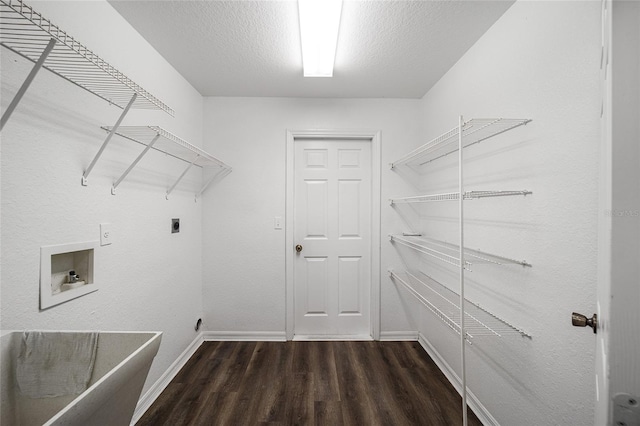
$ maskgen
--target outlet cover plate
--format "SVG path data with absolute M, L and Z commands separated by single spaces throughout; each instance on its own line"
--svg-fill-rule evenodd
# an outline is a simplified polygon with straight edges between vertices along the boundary
M 100 245 L 102 246 L 109 245 L 113 243 L 113 233 L 111 229 L 111 224 L 109 223 L 104 223 L 100 224 Z

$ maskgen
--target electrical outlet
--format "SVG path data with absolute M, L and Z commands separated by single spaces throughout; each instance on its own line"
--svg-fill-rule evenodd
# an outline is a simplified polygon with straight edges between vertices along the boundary
M 109 245 L 113 243 L 113 233 L 111 229 L 111 224 L 107 223 L 104 223 L 100 224 L 100 242 L 101 246 Z
M 171 233 L 179 233 L 180 231 L 180 219 L 178 218 L 174 218 L 173 220 L 172 218 L 171 229 Z

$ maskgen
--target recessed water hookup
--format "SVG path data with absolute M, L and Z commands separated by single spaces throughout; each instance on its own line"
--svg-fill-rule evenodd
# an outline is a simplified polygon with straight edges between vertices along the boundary
M 56 305 L 93 292 L 97 290 L 98 286 L 95 273 L 95 267 L 97 256 L 98 241 L 89 241 L 85 242 L 47 246 L 41 247 L 40 277 L 40 309 L 46 309 Z
M 180 231 L 180 219 L 178 218 L 173 218 L 171 224 L 171 233 L 179 233 Z

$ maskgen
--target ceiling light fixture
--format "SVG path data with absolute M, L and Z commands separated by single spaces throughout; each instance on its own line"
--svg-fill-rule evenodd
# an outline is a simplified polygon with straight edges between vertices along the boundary
M 298 5 L 304 77 L 332 77 L 342 8 L 342 0 L 298 0 Z

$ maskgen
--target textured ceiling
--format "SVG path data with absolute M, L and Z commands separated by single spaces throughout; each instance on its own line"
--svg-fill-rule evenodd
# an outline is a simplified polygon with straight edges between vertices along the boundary
M 136 0 L 109 0 L 114 8 L 204 96 L 246 96 L 383 98 L 421 98 L 440 78 L 512 4 L 512 0 L 482 1 L 436 0 L 422 1 L 368 1 L 344 0 L 343 10 L 333 78 L 303 78 L 296 1 L 202 1 L 184 0 L 162 1 Z

